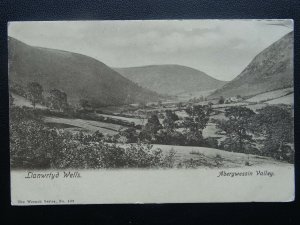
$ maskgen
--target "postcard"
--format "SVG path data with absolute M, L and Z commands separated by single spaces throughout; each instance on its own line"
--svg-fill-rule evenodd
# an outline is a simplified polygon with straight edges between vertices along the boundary
M 280 202 L 294 201 L 294 67 L 294 27 L 293 20 L 286 19 L 254 20 L 198 20 L 41 21 L 8 22 L 8 46 L 11 188 L 11 205 L 38 205 L 146 203 Z

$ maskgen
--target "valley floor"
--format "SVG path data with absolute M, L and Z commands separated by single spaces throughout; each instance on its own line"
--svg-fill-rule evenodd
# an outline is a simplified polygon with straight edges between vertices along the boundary
M 212 148 L 185 146 L 163 145 L 153 144 L 154 149 L 160 148 L 165 154 L 172 150 L 176 152 L 175 160 L 178 167 L 181 162 L 191 162 L 199 167 L 220 168 L 229 168 L 250 166 L 271 165 L 275 166 L 280 165 L 292 165 L 287 163 L 281 162 L 271 158 L 248 154 L 231 152 Z M 110 135 L 114 135 L 127 128 L 126 126 L 102 121 L 91 120 L 75 118 L 63 118 L 51 116 L 44 116 L 44 122 L 48 124 L 74 132 L 81 131 L 89 133 L 94 133 L 95 131 L 99 131 L 104 134 Z M 227 107 L 241 105 L 248 107 L 254 110 L 259 109 L 269 104 L 284 104 L 293 105 L 293 91 L 291 87 L 286 89 L 278 90 L 257 95 L 240 102 L 228 104 L 219 104 L 215 103 L 213 107 L 216 113 L 210 117 L 213 119 L 224 119 L 224 112 Z M 111 114 L 94 114 L 105 119 L 106 118 L 125 121 L 137 125 L 144 125 L 147 120 L 136 117 L 132 114 L 132 118 L 120 116 L 122 114 L 114 114 L 115 110 L 109 113 Z M 216 124 L 210 121 L 203 131 L 203 135 L 205 138 L 210 137 L 216 137 L 220 140 L 224 139 L 224 135 L 217 134 Z M 32 107 L 29 101 L 25 98 L 13 94 L 14 100 L 14 105 L 21 107 Z M 181 119 L 187 115 L 184 109 L 178 109 L 175 105 L 173 109 Z M 169 106 L 153 108 L 155 110 L 164 110 Z M 47 109 L 46 107 L 38 104 L 36 107 L 40 109 Z M 179 128 L 178 131 L 179 131 L 184 128 Z M 118 144 L 121 145 L 128 145 L 126 144 Z

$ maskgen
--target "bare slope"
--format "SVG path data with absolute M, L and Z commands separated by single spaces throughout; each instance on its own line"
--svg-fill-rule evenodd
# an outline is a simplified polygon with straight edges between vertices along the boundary
M 30 82 L 37 81 L 47 90 L 55 88 L 65 91 L 72 102 L 77 102 L 81 99 L 89 99 L 95 106 L 106 105 L 118 105 L 126 103 L 154 101 L 158 100 L 159 96 L 153 92 L 142 88 L 122 76 L 101 62 L 89 57 L 71 52 L 30 46 L 10 37 L 8 45 L 9 49 L 9 79 L 20 84 L 25 86 Z
M 293 86 L 293 32 L 290 32 L 279 40 L 274 43 L 257 55 L 243 71 L 233 80 L 214 92 L 210 97 L 212 98 L 222 96 L 226 97 L 238 95 L 245 96 L 255 95 L 256 94 L 274 90 L 281 89 Z
M 200 71 L 189 67 L 178 65 L 150 65 L 148 66 L 137 67 L 121 68 L 115 68 L 115 70 L 125 77 L 142 86 L 156 92 L 163 94 L 173 95 L 185 92 L 203 91 L 215 89 L 219 88 L 227 82 L 215 79 L 204 73 Z

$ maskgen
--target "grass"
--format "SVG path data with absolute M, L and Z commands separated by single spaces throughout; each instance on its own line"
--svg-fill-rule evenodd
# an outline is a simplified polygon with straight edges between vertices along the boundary
M 213 137 L 222 137 L 225 135 L 221 135 L 217 134 L 218 129 L 217 129 L 215 124 L 213 123 L 208 123 L 208 124 L 204 130 L 203 131 L 203 136 L 204 138 Z
M 125 117 L 119 116 L 109 115 L 105 114 L 101 114 L 97 113 L 97 115 L 99 115 L 105 117 L 116 119 L 123 120 L 129 122 L 134 122 L 136 126 L 137 125 L 144 125 L 147 121 L 146 119 L 134 118 Z
M 293 90 L 293 88 L 285 88 L 287 89 L 282 89 L 268 92 L 260 94 L 257 95 L 249 99 L 246 100 L 249 102 L 259 102 L 266 101 L 282 97 L 292 92 Z
M 24 106 L 28 107 L 33 108 L 33 107 L 30 101 L 23 97 L 22 96 L 16 95 L 12 93 L 12 96 L 14 100 L 13 104 L 16 106 L 22 107 Z M 36 104 L 36 106 L 35 107 L 39 109 L 46 109 L 47 107 L 40 104 Z
M 294 104 L 294 94 L 289 94 L 291 95 L 288 95 L 275 99 L 268 101 L 265 103 L 272 104 L 286 104 L 290 105 Z
M 198 160 L 200 159 L 205 162 L 202 167 L 210 167 L 215 165 L 215 167 L 221 166 L 229 168 L 238 167 L 244 167 L 246 163 L 250 165 L 261 165 L 265 164 L 272 165 L 286 165 L 287 163 L 277 161 L 271 158 L 267 157 L 257 157 L 256 155 L 240 153 L 232 152 L 225 151 L 213 148 L 202 147 L 186 146 L 159 145 L 154 144 L 152 148 L 160 148 L 163 152 L 167 152 L 172 148 L 176 153 L 176 162 L 177 164 L 181 162 L 192 160 Z
M 44 120 L 46 123 L 55 124 L 63 124 L 71 126 L 76 127 L 82 128 L 83 130 L 87 130 L 92 132 L 99 131 L 105 134 L 108 134 L 113 135 L 118 133 L 118 131 L 124 129 L 124 127 L 123 126 L 109 123 L 105 123 L 96 121 L 79 119 L 60 118 L 54 117 L 45 117 Z

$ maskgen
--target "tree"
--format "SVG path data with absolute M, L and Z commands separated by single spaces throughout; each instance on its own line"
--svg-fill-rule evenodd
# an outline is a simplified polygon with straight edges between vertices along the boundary
M 250 134 L 251 128 L 251 123 L 252 119 L 255 114 L 254 110 L 244 107 L 236 106 L 234 107 L 230 107 L 225 110 L 225 115 L 227 118 L 227 120 L 221 120 L 217 121 L 217 128 L 226 133 L 227 138 L 222 143 L 225 149 L 228 149 L 232 151 L 245 152 L 246 147 L 251 147 L 253 143 L 252 135 Z
M 32 83 L 28 83 L 27 88 L 28 91 L 27 94 L 28 99 L 30 100 L 35 109 L 36 103 L 41 103 L 43 99 L 42 92 L 43 94 L 43 89 L 41 85 L 39 83 L 35 82 L 30 82 Z
M 91 105 L 89 101 L 85 99 L 81 99 L 79 102 L 80 106 L 84 109 L 91 107 Z
M 191 131 L 199 131 L 203 130 L 206 126 L 209 120 L 210 113 L 212 112 L 212 108 L 208 105 L 203 105 L 205 106 L 199 105 L 194 105 L 196 106 L 191 106 L 186 109 L 186 113 L 188 114 L 188 117 L 186 117 L 184 123 L 186 127 L 187 128 Z
M 139 137 L 140 137 L 141 140 L 151 141 L 155 140 L 157 132 L 162 128 L 162 126 L 159 120 L 157 115 L 156 114 L 152 114 L 148 120 L 148 121 L 140 133 Z
M 170 130 L 168 131 L 172 131 L 174 130 L 176 126 L 175 122 L 178 120 L 179 120 L 179 118 L 176 113 L 171 111 L 172 110 L 166 110 L 165 115 L 165 117 L 162 123 L 163 123 L 165 129 Z
M 220 96 L 218 103 L 220 104 L 224 104 L 225 100 L 223 96 Z
M 62 91 L 57 89 L 54 89 L 50 91 L 49 102 L 50 108 L 62 111 L 66 110 L 68 106 L 67 98 L 67 94 L 66 93 Z
M 27 90 L 21 85 L 12 81 L 11 80 L 9 84 L 10 92 L 12 92 L 18 95 L 26 98 L 27 96 Z
M 120 135 L 124 136 L 125 138 L 126 136 L 127 142 L 128 143 L 134 143 L 138 141 L 138 134 L 135 128 L 131 127 L 132 128 L 128 128 L 120 133 Z
M 293 118 L 292 114 L 291 109 L 283 106 L 267 106 L 258 110 L 258 113 L 255 117 L 253 121 L 254 131 L 259 135 L 264 137 L 263 146 L 263 152 L 264 154 L 275 158 L 289 161 L 293 161 L 294 154 L 291 148 L 288 144 L 293 143 L 294 139 L 293 130 Z
M 177 113 L 170 111 L 172 110 L 166 110 L 165 113 L 164 119 L 162 123 L 163 123 L 163 129 L 161 129 L 157 132 L 156 137 L 156 139 L 157 143 L 164 144 L 169 144 L 176 145 L 181 143 L 184 144 L 184 141 L 185 139 L 182 133 L 175 130 L 176 126 L 176 121 L 180 119 L 179 118 L 176 114 Z
M 158 130 L 162 128 L 162 125 L 161 125 L 159 120 L 157 114 L 152 114 L 148 120 L 147 124 L 145 125 L 145 129 L 149 131 L 151 133 L 152 133 L 156 134 Z
M 146 107 L 146 103 L 145 102 L 141 102 L 138 104 L 138 108 L 143 109 L 147 108 Z
M 205 106 L 199 105 L 193 105 L 195 106 L 191 106 L 186 109 L 186 112 L 189 116 L 185 118 L 184 123 L 185 129 L 186 127 L 187 142 L 191 142 L 191 144 L 198 144 L 203 140 L 203 136 L 202 133 L 204 128 L 206 127 L 210 117 L 210 113 L 212 112 L 212 108 L 211 105 L 203 105 Z
M 162 107 L 162 101 L 160 99 L 157 104 L 158 107 Z
M 178 104 L 177 102 L 176 108 L 177 106 L 178 110 L 181 110 L 183 106 L 183 104 L 184 103 L 180 102 Z

